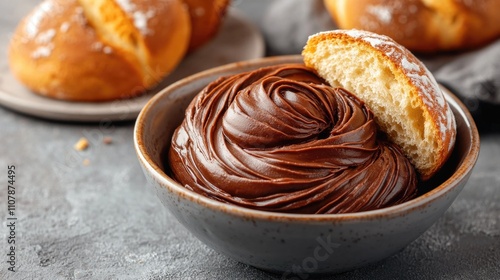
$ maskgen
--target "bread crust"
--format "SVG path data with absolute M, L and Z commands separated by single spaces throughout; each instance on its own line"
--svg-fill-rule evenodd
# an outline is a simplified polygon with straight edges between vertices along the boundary
M 405 48 L 388 37 L 365 31 L 353 30 L 337 30 L 315 34 L 310 37 L 303 51 L 304 61 L 306 65 L 315 69 L 317 73 L 332 85 L 344 87 L 359 97 L 373 111 L 377 122 L 383 131 L 387 133 L 390 139 L 401 147 L 419 172 L 423 180 L 429 179 L 438 171 L 451 154 L 455 142 L 456 130 L 455 120 L 450 107 L 447 103 L 436 81 L 424 64 Z M 361 85 L 364 90 L 359 90 L 360 85 L 351 83 L 350 78 L 357 83 L 362 83 L 374 80 L 385 80 L 383 86 Z M 354 64 L 369 60 L 381 68 L 374 71 Z M 345 56 L 344 51 L 353 48 L 357 51 L 358 57 L 351 57 L 348 63 L 343 63 Z M 357 76 L 343 76 L 343 72 L 349 72 L 349 66 Z M 337 66 L 342 65 L 343 69 Z
M 190 43 L 188 52 L 192 52 L 194 51 L 206 43 L 215 36 L 227 11 L 230 1 L 231 0 L 213 0 L 209 1 L 205 0 L 183 0 L 186 4 L 189 11 L 192 29 Z
M 111 7 L 101 7 L 99 16 L 90 16 L 87 5 L 100 1 L 72 0 L 45 0 L 21 21 L 14 33 L 9 46 L 9 64 L 14 75 L 24 84 L 34 92 L 48 97 L 71 101 L 99 102 L 132 97 L 140 94 L 157 83 L 180 63 L 187 49 L 190 33 L 189 17 L 186 8 L 180 0 L 157 1 L 153 0 L 139 0 L 121 1 L 127 3 L 135 10 L 126 12 L 116 5 Z M 110 40 L 108 32 L 118 30 L 117 34 L 128 34 L 134 42 Z M 98 21 L 107 18 L 114 18 L 112 23 Z M 113 25 L 118 17 L 121 21 L 119 25 Z
M 324 5 L 340 29 L 361 29 L 389 36 L 412 51 L 427 53 L 443 51 L 464 50 L 480 47 L 500 37 L 500 18 L 497 14 L 500 9 L 500 1 L 494 0 L 479 0 L 475 1 L 457 0 L 360 0 L 353 1 L 346 0 L 324 0 Z

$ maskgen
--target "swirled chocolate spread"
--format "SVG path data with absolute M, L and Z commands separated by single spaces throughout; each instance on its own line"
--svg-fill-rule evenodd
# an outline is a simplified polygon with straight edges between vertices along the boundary
M 169 153 L 169 162 L 173 178 L 189 189 L 216 200 L 249 208 L 268 211 L 298 213 L 349 213 L 377 209 L 401 203 L 415 196 L 417 187 L 416 173 L 414 168 L 396 145 L 388 142 L 378 130 L 371 111 L 356 97 L 344 89 L 332 87 L 326 84 L 308 68 L 299 64 L 286 64 L 261 69 L 218 79 L 204 88 L 187 108 L 185 119 L 174 133 Z

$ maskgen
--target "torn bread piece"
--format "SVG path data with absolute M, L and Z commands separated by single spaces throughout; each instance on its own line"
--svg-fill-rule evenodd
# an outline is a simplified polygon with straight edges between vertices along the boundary
M 320 33 L 310 36 L 302 53 L 305 64 L 313 69 L 332 86 L 344 88 L 363 100 L 374 113 L 377 124 L 388 135 L 389 139 L 400 146 L 420 174 L 421 180 L 427 180 L 437 172 L 449 157 L 454 146 L 456 134 L 456 126 L 454 116 L 438 84 L 433 76 L 420 60 L 405 48 L 388 37 L 370 32 L 357 30 L 335 30 Z

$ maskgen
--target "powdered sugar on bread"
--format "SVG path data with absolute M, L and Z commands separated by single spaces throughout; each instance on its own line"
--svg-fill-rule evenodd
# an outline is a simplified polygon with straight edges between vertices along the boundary
M 155 10 L 151 8 L 146 11 L 141 10 L 137 8 L 135 4 L 129 0 L 115 0 L 118 5 L 133 19 L 134 26 L 144 35 L 150 35 L 153 31 L 148 28 L 148 21 L 155 16 Z

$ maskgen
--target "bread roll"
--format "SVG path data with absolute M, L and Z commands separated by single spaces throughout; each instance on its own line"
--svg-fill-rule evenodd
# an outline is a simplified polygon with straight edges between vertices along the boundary
M 189 53 L 197 49 L 206 43 L 215 36 L 221 24 L 221 22 L 227 10 L 230 0 L 183 0 L 186 4 L 189 11 L 191 22 L 192 30 L 189 48 Z
M 500 1 L 495 0 L 364 0 L 324 0 L 325 6 L 340 29 L 362 29 L 389 36 L 412 51 L 423 52 L 432 52 L 469 49 L 479 47 L 500 37 L 500 18 L 497 14 L 500 10 Z
M 12 38 L 9 48 L 9 61 L 12 72 L 19 80 L 36 93 L 49 97 L 73 101 L 105 101 L 136 96 L 154 85 L 177 66 L 187 51 L 191 29 L 188 11 L 181 0 L 118 0 L 114 1 L 102 0 L 45 0 L 21 21 Z
M 450 155 L 454 145 L 456 133 L 456 126 L 454 116 L 439 86 L 433 76 L 423 64 L 405 48 L 388 37 L 365 31 L 353 30 L 338 30 L 334 31 L 319 33 L 309 37 L 303 52 L 304 61 L 307 66 L 311 67 L 332 86 L 345 88 L 363 100 L 374 113 L 376 122 L 392 141 L 399 145 L 418 171 L 423 180 L 429 179 L 437 172 Z

